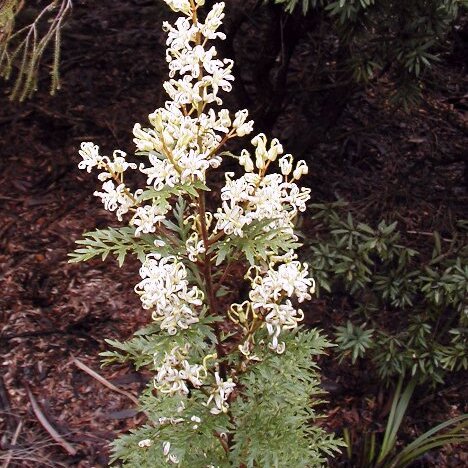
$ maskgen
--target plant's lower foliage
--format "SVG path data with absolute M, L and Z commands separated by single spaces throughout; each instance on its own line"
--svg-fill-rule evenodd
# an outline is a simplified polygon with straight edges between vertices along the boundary
M 267 352 L 257 354 L 264 359 L 240 377 L 241 394 L 232 405 L 232 417 L 237 429 L 233 437 L 233 450 L 229 466 L 294 467 L 316 467 L 325 465 L 324 454 L 330 454 L 336 449 L 337 445 L 333 437 L 318 427 L 309 423 L 317 418 L 314 407 L 319 401 L 313 400 L 321 393 L 319 372 L 314 362 L 314 357 L 321 353 L 329 344 L 315 331 L 301 332 L 285 335 L 286 350 L 283 356 Z
M 284 335 L 286 350 L 283 355 L 273 354 L 265 343 L 257 345 L 254 350 L 258 363 L 245 370 L 239 375 L 237 396 L 230 409 L 230 414 L 212 414 L 206 406 L 206 395 L 200 390 L 193 389 L 189 395 L 174 397 L 164 395 L 154 396 L 153 385 L 149 386 L 141 398 L 141 408 L 152 422 L 117 440 L 113 445 L 114 460 L 121 459 L 126 467 L 163 467 L 172 462 L 188 468 L 214 466 L 218 467 L 253 466 L 272 467 L 322 467 L 326 461 L 325 455 L 337 450 L 338 442 L 323 430 L 310 423 L 318 418 L 313 407 L 319 402 L 316 397 L 321 394 L 319 370 L 313 361 L 317 355 L 322 354 L 329 344 L 317 331 L 300 331 Z M 232 442 L 232 450 L 226 454 L 222 447 Z M 163 449 L 170 445 L 166 456 Z M 139 443 L 139 450 L 135 450 Z
M 122 436 L 113 443 L 113 460 L 120 460 L 125 467 L 134 468 L 134 467 L 147 468 L 167 467 L 171 464 L 177 464 L 182 467 L 205 468 L 209 466 L 229 466 L 225 451 L 219 439 L 215 434 L 227 434 L 230 426 L 228 416 L 211 415 L 202 404 L 206 396 L 199 392 L 194 392 L 189 399 L 179 399 L 167 396 L 157 398 L 152 395 L 152 389 L 150 387 L 142 398 L 142 404 L 153 417 L 157 417 L 154 424 L 148 424 L 135 430 L 130 434 Z M 159 416 L 163 414 L 174 414 L 174 417 Z

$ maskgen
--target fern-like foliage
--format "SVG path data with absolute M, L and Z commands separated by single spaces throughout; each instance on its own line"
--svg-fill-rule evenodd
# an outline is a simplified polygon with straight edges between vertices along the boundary
M 255 262 L 255 258 L 259 258 L 266 259 L 268 254 L 277 254 L 282 250 L 293 250 L 298 248 L 301 244 L 292 239 L 290 233 L 281 228 L 266 231 L 265 227 L 271 224 L 272 220 L 267 219 L 260 222 L 254 222 L 244 229 L 246 234 L 242 237 L 237 236 L 233 236 L 224 240 L 216 245 L 217 253 L 217 264 L 221 264 L 226 258 L 232 256 L 237 252 L 242 253 L 252 266 Z
M 320 401 L 316 397 L 321 394 L 319 373 L 313 358 L 322 353 L 330 345 L 316 330 L 288 334 L 285 338 L 286 348 L 284 355 L 276 355 L 266 352 L 259 346 L 258 355 L 261 360 L 258 365 L 251 367 L 241 378 L 242 394 L 232 406 L 233 417 L 238 428 L 234 436 L 233 449 L 230 466 L 265 467 L 319 467 L 327 464 L 323 454 L 331 454 L 338 449 L 337 440 L 317 426 L 309 426 L 308 421 L 316 420 L 317 416 L 314 406 Z
M 110 254 L 115 256 L 120 266 L 122 266 L 128 253 L 136 256 L 139 260 L 143 261 L 146 254 L 154 250 L 154 242 L 157 238 L 156 236 L 146 235 L 139 237 L 135 237 L 135 228 L 131 227 L 123 227 L 119 228 L 114 228 L 102 229 L 91 232 L 85 233 L 83 239 L 75 241 L 77 245 L 83 246 L 69 254 L 71 264 L 86 261 L 98 256 L 104 261 Z
M 248 368 L 240 377 L 239 394 L 232 406 L 232 413 L 229 418 L 225 415 L 214 416 L 207 409 L 204 388 L 191 391 L 190 397 L 168 397 L 163 394 L 156 395 L 151 381 L 140 399 L 141 409 L 148 418 L 148 424 L 113 442 L 113 460 L 123 460 L 123 466 L 148 468 L 169 466 L 161 451 L 164 442 L 170 442 L 172 451 L 177 457 L 181 466 L 194 468 L 243 466 L 250 467 L 320 467 L 326 465 L 326 456 L 338 451 L 342 443 L 316 425 L 312 426 L 309 422 L 317 419 L 315 407 L 321 401 L 320 375 L 314 359 L 331 345 L 315 330 L 303 331 L 296 333 L 289 333 L 284 336 L 287 351 L 282 355 L 273 354 L 263 342 L 257 345 L 255 352 L 258 363 Z M 103 353 L 106 358 L 126 358 L 151 368 L 154 352 L 162 353 L 175 343 L 158 335 L 156 329 L 148 328 L 126 343 L 108 342 L 119 349 L 118 353 L 110 352 Z M 177 337 L 181 344 L 190 340 L 199 356 L 206 352 L 206 342 L 203 338 L 208 323 L 200 323 L 198 331 L 187 331 Z M 216 433 L 227 439 L 232 439 L 232 450 L 226 454 Z M 135 449 L 139 442 L 146 439 L 157 442 L 141 451 Z M 193 430 L 194 422 L 186 415 L 197 415 L 201 420 L 200 426 Z M 146 355 L 146 362 L 141 361 L 141 355 Z M 182 417 L 180 408 L 184 408 Z

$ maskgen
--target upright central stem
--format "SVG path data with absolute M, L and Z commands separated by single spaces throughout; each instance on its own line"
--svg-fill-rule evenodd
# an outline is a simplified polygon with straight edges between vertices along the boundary
M 211 266 L 211 255 L 209 252 L 210 243 L 206 223 L 206 212 L 205 193 L 201 190 L 198 191 L 199 205 L 199 211 L 201 234 L 205 250 L 204 257 L 204 276 L 205 278 L 210 312 L 212 315 L 216 314 L 216 303 L 213 284 Z
M 203 267 L 203 273 L 205 281 L 209 310 L 210 315 L 217 315 L 217 307 L 212 275 L 212 269 L 211 254 L 209 251 L 210 245 L 206 222 L 206 209 L 205 194 L 202 190 L 198 190 L 199 210 L 200 223 L 202 240 L 205 248 Z M 222 330 L 220 326 L 219 322 L 215 322 L 214 327 L 217 339 L 216 349 L 218 357 L 222 358 L 225 354 L 221 344 L 221 334 Z M 221 363 L 220 366 L 220 375 L 224 378 L 226 378 L 226 367 Z
M 202 190 L 197 190 L 199 204 L 198 208 L 199 212 L 201 233 L 203 243 L 205 249 L 203 271 L 206 287 L 209 310 L 210 315 L 217 315 L 217 307 L 212 275 L 212 268 L 209 236 L 206 224 L 206 209 L 205 192 Z M 219 322 L 215 321 L 214 328 L 217 339 L 216 349 L 218 357 L 221 358 L 225 355 L 221 342 L 221 338 L 222 330 Z M 201 86 L 199 90 L 200 101 L 197 106 L 193 106 L 197 114 L 199 120 L 205 108 L 205 103 L 203 98 L 204 94 L 203 88 Z M 197 8 L 193 0 L 190 0 L 192 12 L 192 20 L 194 25 L 198 25 Z M 200 131 L 200 123 L 198 119 L 197 145 L 200 153 L 202 153 L 203 141 L 203 137 Z M 219 368 L 221 377 L 225 379 L 227 374 L 225 365 L 221 362 Z M 202 81 L 203 77 L 203 64 L 200 60 L 199 65 L 199 71 L 198 82 Z M 201 33 L 198 32 L 195 39 L 196 46 L 201 44 Z M 214 156 L 214 154 L 210 154 L 208 157 Z

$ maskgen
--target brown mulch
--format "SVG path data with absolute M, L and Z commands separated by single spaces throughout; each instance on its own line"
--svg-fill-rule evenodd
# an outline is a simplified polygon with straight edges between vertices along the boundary
M 149 320 L 132 288 L 138 277 L 138 263 L 131 260 L 121 270 L 112 259 L 102 263 L 98 260 L 78 265 L 68 263 L 67 256 L 83 232 L 118 223 L 92 195 L 97 186 L 93 177 L 76 169 L 80 141 L 94 141 L 107 151 L 117 148 L 133 152 L 131 129 L 135 121 L 145 123 L 148 114 L 165 100 L 160 82 L 165 79 L 164 40 L 160 27 L 167 9 L 153 1 L 128 1 L 102 0 L 95 6 L 78 0 L 64 35 L 62 70 L 63 88 L 54 99 L 47 94 L 47 80 L 40 81 L 40 90 L 27 104 L 8 103 L 5 88 L 0 96 L 0 324 L 0 456 L 4 454 L 20 424 L 10 466 L 27 467 L 49 466 L 104 467 L 108 461 L 108 444 L 120 432 L 126 431 L 142 421 L 127 397 L 111 390 L 75 366 L 71 360 L 75 357 L 119 387 L 137 395 L 146 379 L 125 365 L 100 368 L 99 353 L 109 348 L 104 339 L 125 339 Z M 466 155 L 468 128 L 465 111 L 454 98 L 467 92 L 465 68 L 457 62 L 442 85 L 426 90 L 424 103 L 410 114 L 393 110 L 388 104 L 385 84 L 356 94 L 335 127 L 323 139 L 303 150 L 312 168 L 308 181 L 315 201 L 329 201 L 340 195 L 371 220 L 393 215 L 405 228 L 424 232 L 436 229 L 449 233 L 455 219 L 467 218 Z M 385 396 L 369 397 L 375 389 L 373 381 L 360 385 L 364 369 L 348 369 L 339 377 L 336 365 L 327 362 L 324 371 L 331 401 L 325 409 L 330 415 L 329 427 L 338 430 L 348 424 L 357 426 L 378 416 Z M 299 71 L 315 60 L 305 42 L 292 62 L 285 108 L 271 131 L 293 145 L 298 132 L 312 132 L 313 125 L 294 99 L 295 88 L 312 86 Z M 430 402 L 435 422 L 451 411 L 459 411 L 460 390 L 444 393 Z M 47 421 L 77 451 L 73 456 L 58 442 L 52 440 L 33 411 L 29 388 Z M 315 301 L 310 307 L 309 322 L 322 327 L 335 312 L 324 301 Z M 427 460 L 428 466 L 463 466 L 463 454 L 447 452 L 435 461 Z

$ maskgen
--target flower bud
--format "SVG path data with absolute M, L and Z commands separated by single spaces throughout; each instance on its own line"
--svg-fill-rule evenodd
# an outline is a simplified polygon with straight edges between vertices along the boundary
M 268 152 L 268 160 L 272 162 L 273 162 L 277 159 L 278 155 L 283 154 L 284 150 L 278 139 L 276 139 L 276 138 L 272 140 L 270 149 Z
M 293 159 L 291 154 L 286 154 L 286 155 L 279 159 L 279 164 L 281 171 L 281 172 L 284 176 L 288 176 L 292 171 L 293 167 L 292 163 Z
M 304 160 L 300 160 L 302 161 L 299 161 L 293 173 L 293 178 L 296 180 L 300 179 L 302 175 L 304 175 L 308 174 L 308 167 Z
M 241 155 L 239 161 L 240 165 L 244 167 L 246 172 L 251 172 L 255 169 L 254 168 L 253 162 L 250 155 L 248 151 L 244 149 L 243 151 L 242 149 Z

